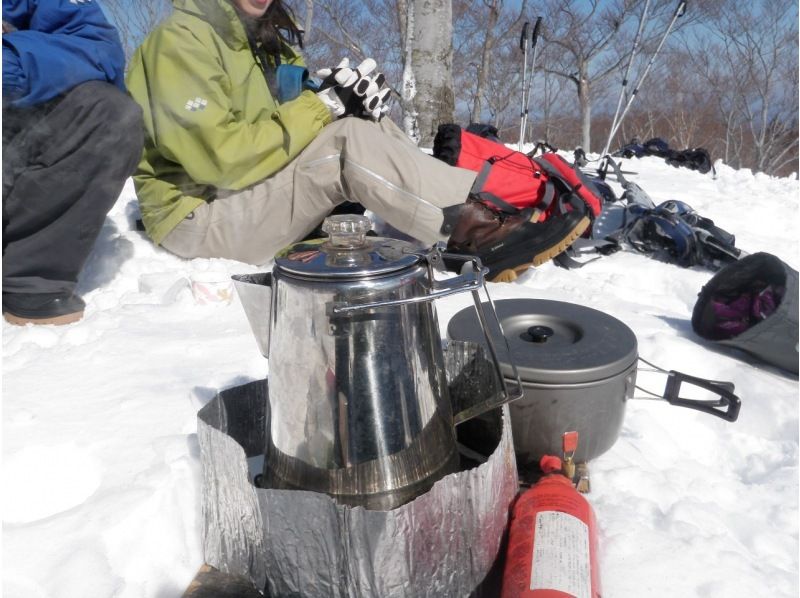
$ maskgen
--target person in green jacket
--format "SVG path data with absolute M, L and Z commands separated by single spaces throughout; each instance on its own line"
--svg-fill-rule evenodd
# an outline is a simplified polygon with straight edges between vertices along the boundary
M 302 47 L 302 36 L 282 0 L 174 0 L 174 13 L 150 33 L 132 58 L 126 84 L 145 114 L 145 148 L 134 180 L 144 226 L 153 241 L 180 257 L 227 258 L 255 264 L 266 264 L 281 249 L 307 236 L 339 203 L 356 201 L 396 229 L 427 244 L 447 240 L 450 252 L 477 254 L 490 269 L 490 280 L 514 280 L 518 273 L 561 252 L 588 226 L 588 218 L 578 210 L 542 223 L 531 222 L 525 214 L 503 214 L 487 207 L 471 193 L 477 173 L 451 166 L 420 151 L 390 119 L 382 118 L 388 93 L 382 76 L 364 65 L 351 70 L 345 62 L 328 71 L 318 91 L 303 88 L 288 94 L 282 74 L 305 64 L 293 47 Z

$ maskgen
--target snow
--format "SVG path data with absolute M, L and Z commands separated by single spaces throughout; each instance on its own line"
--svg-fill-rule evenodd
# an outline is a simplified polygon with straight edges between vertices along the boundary
M 129 181 L 105 224 L 78 288 L 88 304 L 84 320 L 65 327 L 15 327 L 3 322 L 3 597 L 8 598 L 178 598 L 203 562 L 200 540 L 200 465 L 195 413 L 220 390 L 266 376 L 267 364 L 258 351 L 237 297 L 229 304 L 197 305 L 186 280 L 194 273 L 246 273 L 264 270 L 228 260 L 182 260 L 154 247 L 133 225 L 138 208 Z M 698 292 L 713 273 L 700 268 L 686 269 L 622 251 L 570 272 L 548 264 L 524 275 L 514 284 L 489 284 L 493 299 L 528 297 L 568 301 L 600 309 L 627 323 L 637 333 L 640 355 L 662 367 L 712 379 L 733 381 L 743 404 L 739 421 L 733 424 L 697 412 L 650 401 L 630 401 L 621 437 L 612 449 L 591 463 L 592 491 L 589 495 L 600 525 L 604 595 L 612 598 L 798 596 L 798 382 L 795 378 L 712 346 L 694 336 L 689 320 Z M 737 246 L 749 252 L 767 251 L 798 269 L 798 181 L 733 170 L 717 162 L 717 177 L 672 168 L 656 157 L 625 161 L 624 168 L 657 201 L 681 199 L 737 237 Z M 442 334 L 450 317 L 471 302 L 469 295 L 456 295 L 437 302 Z M 641 372 L 640 385 L 660 391 L 665 381 Z

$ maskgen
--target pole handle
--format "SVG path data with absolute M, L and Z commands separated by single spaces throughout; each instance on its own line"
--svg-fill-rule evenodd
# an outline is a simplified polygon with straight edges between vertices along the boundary
M 541 17 L 537 17 L 533 30 L 532 35 L 532 46 L 536 46 L 540 31 L 543 18 Z
M 523 52 L 526 50 L 528 35 L 527 37 L 528 28 L 530 24 L 527 20 L 523 26 L 522 30 L 519 44 L 520 48 Z

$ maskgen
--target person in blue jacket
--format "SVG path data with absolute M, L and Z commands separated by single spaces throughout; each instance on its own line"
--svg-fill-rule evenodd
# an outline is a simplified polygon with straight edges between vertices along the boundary
M 2 0 L 2 175 L 3 219 L 2 302 L 4 318 L 14 324 L 64 324 L 81 319 L 86 304 L 75 292 L 78 278 L 106 217 L 140 158 L 144 141 L 141 110 L 124 91 L 124 54 L 116 31 L 94 0 Z

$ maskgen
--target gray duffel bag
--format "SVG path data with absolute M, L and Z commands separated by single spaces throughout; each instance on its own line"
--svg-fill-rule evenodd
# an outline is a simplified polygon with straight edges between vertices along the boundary
M 798 272 L 774 255 L 762 252 L 747 256 L 717 272 L 701 291 L 692 316 L 692 327 L 699 336 L 723 345 L 741 350 L 763 361 L 798 375 Z

